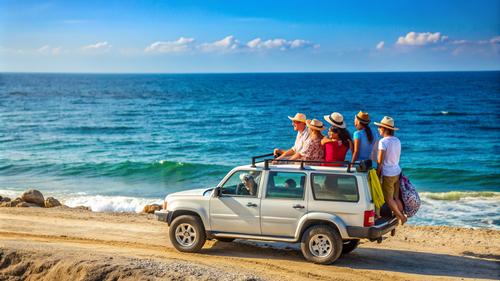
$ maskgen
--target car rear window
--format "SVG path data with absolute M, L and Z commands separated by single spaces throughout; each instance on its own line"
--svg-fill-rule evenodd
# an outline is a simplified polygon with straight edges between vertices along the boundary
M 317 200 L 338 201 L 351 202 L 359 202 L 359 196 L 356 178 L 355 176 L 346 175 L 330 174 L 313 173 L 311 176 L 311 180 L 314 199 Z

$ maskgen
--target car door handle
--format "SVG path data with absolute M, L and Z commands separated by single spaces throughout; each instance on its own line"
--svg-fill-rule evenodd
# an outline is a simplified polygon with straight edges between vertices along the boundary
M 298 204 L 294 205 L 293 204 L 293 208 L 298 209 L 304 209 L 305 207 L 305 206 Z
M 249 202 L 248 202 L 246 206 L 249 207 L 257 207 L 257 204 Z

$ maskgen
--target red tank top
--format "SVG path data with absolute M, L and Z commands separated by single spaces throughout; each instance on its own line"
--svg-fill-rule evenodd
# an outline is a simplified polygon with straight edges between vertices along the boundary
M 324 144 L 324 161 L 329 161 L 333 162 L 338 161 L 345 161 L 345 157 L 348 149 L 349 148 L 347 145 L 343 145 L 341 141 L 336 141 L 332 142 L 328 142 Z M 341 166 L 343 165 L 337 164 L 323 164 L 323 166 Z

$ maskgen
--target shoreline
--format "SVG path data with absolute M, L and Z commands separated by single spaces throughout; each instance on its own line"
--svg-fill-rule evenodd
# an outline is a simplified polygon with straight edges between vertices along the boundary
M 500 230 L 500 208 L 500 192 L 492 191 L 458 191 L 439 192 L 418 192 L 423 203 L 417 215 L 408 220 L 410 225 L 419 226 L 445 226 L 465 228 Z M 43 190 L 44 196 L 53 197 L 59 200 L 62 204 L 72 208 L 78 207 L 83 208 L 88 208 L 94 212 L 119 213 L 126 212 L 135 213 L 139 213 L 143 212 L 145 207 L 155 205 L 161 206 L 163 202 L 162 197 L 147 197 L 120 195 L 103 195 L 82 193 L 68 194 L 47 191 Z M 19 190 L 11 189 L 0 189 L 0 207 L 2 204 L 2 196 L 8 197 L 12 200 L 19 198 L 26 189 Z
M 475 229 L 438 226 L 400 226 L 395 237 L 389 237 L 381 244 L 365 241 L 352 253 L 341 258 L 332 266 L 323 266 L 305 262 L 295 244 L 282 245 L 278 243 L 239 241 L 228 243 L 208 241 L 200 254 L 187 254 L 178 252 L 172 247 L 168 238 L 168 226 L 164 223 L 157 221 L 153 215 L 130 213 L 102 213 L 57 207 L 53 208 L 0 208 L 0 279 L 22 280 L 32 275 L 41 280 L 52 280 L 58 272 L 71 279 L 92 280 L 97 276 L 102 280 L 110 280 L 114 278 L 156 280 L 163 279 L 192 280 L 330 280 L 333 276 L 341 280 L 407 280 L 498 279 L 500 262 L 500 231 L 488 229 Z

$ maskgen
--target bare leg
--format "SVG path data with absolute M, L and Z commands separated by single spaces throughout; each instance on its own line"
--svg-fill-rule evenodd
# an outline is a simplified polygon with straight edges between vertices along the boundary
M 400 210 L 399 211 L 398 204 L 395 202 L 397 201 L 392 198 L 387 198 L 386 201 L 390 208 L 396 216 L 401 222 L 402 226 L 405 222 L 406 224 L 407 219 Z
M 401 212 L 403 212 L 404 208 L 402 202 L 399 198 L 395 198 L 396 203 L 398 208 L 400 211 Z

